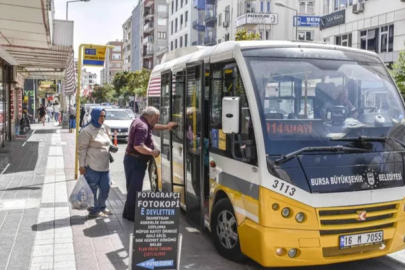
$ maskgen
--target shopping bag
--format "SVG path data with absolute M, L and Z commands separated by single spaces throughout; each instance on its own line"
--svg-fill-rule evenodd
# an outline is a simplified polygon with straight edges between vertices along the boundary
M 84 176 L 82 175 L 77 182 L 73 190 L 69 200 L 72 205 L 73 208 L 80 210 L 84 210 L 88 208 L 93 206 L 94 202 L 94 195 L 87 182 Z

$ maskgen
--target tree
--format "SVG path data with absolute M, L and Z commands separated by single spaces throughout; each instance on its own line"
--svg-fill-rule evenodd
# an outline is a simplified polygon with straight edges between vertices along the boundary
M 126 71 L 122 72 L 120 72 L 116 73 L 113 79 L 112 84 L 113 85 L 118 97 L 125 96 L 125 95 L 128 90 L 128 78 L 130 73 Z
M 102 86 L 96 86 L 95 85 L 94 90 L 92 93 L 92 97 L 95 101 L 96 103 L 111 102 L 109 103 L 114 102 L 117 100 L 115 90 L 113 86 L 109 84 L 105 84 Z
M 261 39 L 259 34 L 257 33 L 247 33 L 247 31 L 246 29 L 242 29 L 242 30 L 237 31 L 235 35 L 235 40 L 238 41 L 255 40 L 259 40 Z
M 399 57 L 398 61 L 393 64 L 391 72 L 392 75 L 397 84 L 400 91 L 403 96 L 405 95 L 405 51 L 403 50 L 399 52 Z
M 151 71 L 146 69 L 142 69 L 141 71 L 136 71 L 129 75 L 128 84 L 128 88 L 131 93 L 135 95 L 145 97 L 147 93 L 148 84 L 150 79 Z

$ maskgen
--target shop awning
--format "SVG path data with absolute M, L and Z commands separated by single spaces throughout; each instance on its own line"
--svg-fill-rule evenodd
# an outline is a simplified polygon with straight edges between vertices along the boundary
M 65 93 L 69 94 L 75 90 L 75 83 L 73 53 L 73 22 L 69 21 L 53 20 L 54 14 L 53 0 L 0 0 L 0 46 L 17 62 L 18 68 L 18 72 L 26 78 L 53 80 L 61 80 L 65 83 L 63 89 Z

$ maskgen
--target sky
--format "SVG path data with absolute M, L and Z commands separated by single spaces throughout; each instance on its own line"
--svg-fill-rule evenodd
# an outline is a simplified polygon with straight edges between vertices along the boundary
M 93 44 L 104 45 L 110 41 L 121 40 L 123 39 L 123 35 L 122 26 L 127 19 L 131 16 L 133 10 L 139 0 L 92 0 L 89 2 L 77 2 L 69 3 L 69 20 L 74 20 L 74 43 L 75 57 L 78 58 L 78 49 L 79 45 L 84 43 L 89 44 Z M 55 6 L 55 19 L 66 20 L 66 4 L 67 0 L 54 0 Z M 101 68 L 86 67 L 87 70 L 97 74 L 98 76 L 97 80 L 100 81 L 100 74 Z

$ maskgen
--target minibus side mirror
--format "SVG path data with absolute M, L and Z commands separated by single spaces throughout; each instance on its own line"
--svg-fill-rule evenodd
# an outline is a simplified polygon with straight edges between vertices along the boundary
M 238 134 L 239 132 L 240 120 L 240 97 L 224 97 L 222 101 L 222 129 L 223 133 L 228 134 L 234 134 L 232 133 Z

